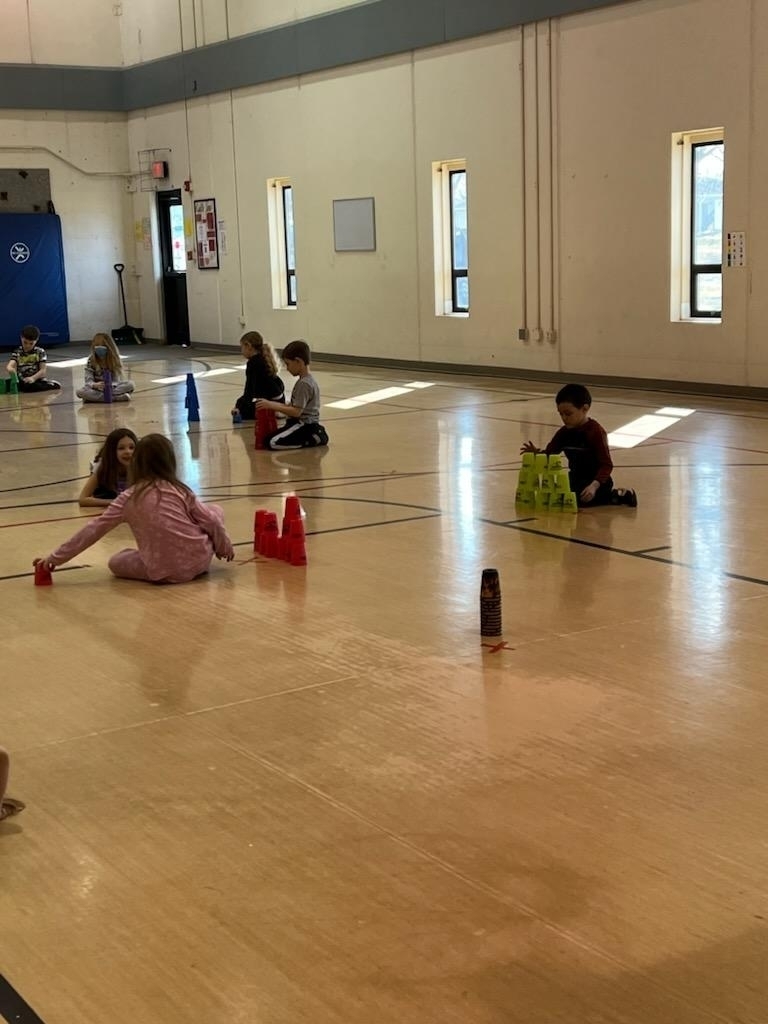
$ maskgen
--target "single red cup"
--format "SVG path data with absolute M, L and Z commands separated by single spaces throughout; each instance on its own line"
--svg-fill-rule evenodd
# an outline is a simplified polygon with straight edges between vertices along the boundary
M 34 566 L 34 586 L 51 586 L 53 581 L 51 572 L 41 560 Z

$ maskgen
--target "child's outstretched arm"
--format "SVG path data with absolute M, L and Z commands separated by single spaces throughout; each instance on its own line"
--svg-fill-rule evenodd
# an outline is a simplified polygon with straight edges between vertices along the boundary
M 130 495 L 130 491 L 125 491 L 112 502 L 102 515 L 93 518 L 78 532 L 48 555 L 42 558 L 34 558 L 33 564 L 43 563 L 45 567 L 51 570 L 65 563 L 90 546 L 107 533 L 124 521 L 123 509 L 126 501 Z

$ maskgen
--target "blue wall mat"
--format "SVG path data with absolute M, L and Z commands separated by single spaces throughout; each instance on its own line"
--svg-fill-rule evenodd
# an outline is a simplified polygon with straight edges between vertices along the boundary
M 0 346 L 13 346 L 17 345 L 21 328 L 28 324 L 36 324 L 41 332 L 41 345 L 47 348 L 70 341 L 69 332 L 64 265 L 60 217 L 50 214 L 0 214 Z

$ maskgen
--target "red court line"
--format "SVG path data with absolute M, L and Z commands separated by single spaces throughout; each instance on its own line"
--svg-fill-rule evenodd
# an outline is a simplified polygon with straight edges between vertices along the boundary
M 57 522 L 77 520 L 83 520 L 87 521 L 95 517 L 89 516 L 85 517 L 81 516 L 71 516 L 69 517 L 63 517 L 32 521 L 27 521 L 18 523 L 0 524 L 0 529 L 34 525 Z

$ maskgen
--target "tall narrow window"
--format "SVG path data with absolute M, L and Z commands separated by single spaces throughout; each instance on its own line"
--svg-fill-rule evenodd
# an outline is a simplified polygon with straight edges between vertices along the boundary
M 295 309 L 297 305 L 297 290 L 293 188 L 290 180 L 285 178 L 268 179 L 267 186 L 269 231 L 273 309 Z
M 295 242 L 293 208 L 293 193 L 291 184 L 283 184 L 281 188 L 282 192 L 282 204 L 284 237 L 287 306 L 297 306 L 295 254 Z
M 723 192 L 724 152 L 723 140 L 711 142 L 695 142 L 692 146 L 691 171 L 691 237 L 690 260 L 690 305 L 692 317 L 722 317 Z
M 467 238 L 467 176 L 466 169 L 449 171 L 450 187 L 451 250 L 452 306 L 454 312 L 469 312 L 469 292 Z
M 676 321 L 699 320 L 712 322 L 721 320 L 723 313 L 724 172 L 725 150 L 723 128 L 715 128 L 672 135 L 671 222 L 671 320 Z
M 435 267 L 435 315 L 449 315 L 468 316 L 470 307 L 469 296 L 468 219 L 466 162 L 462 160 L 453 160 L 433 163 L 433 224 Z

